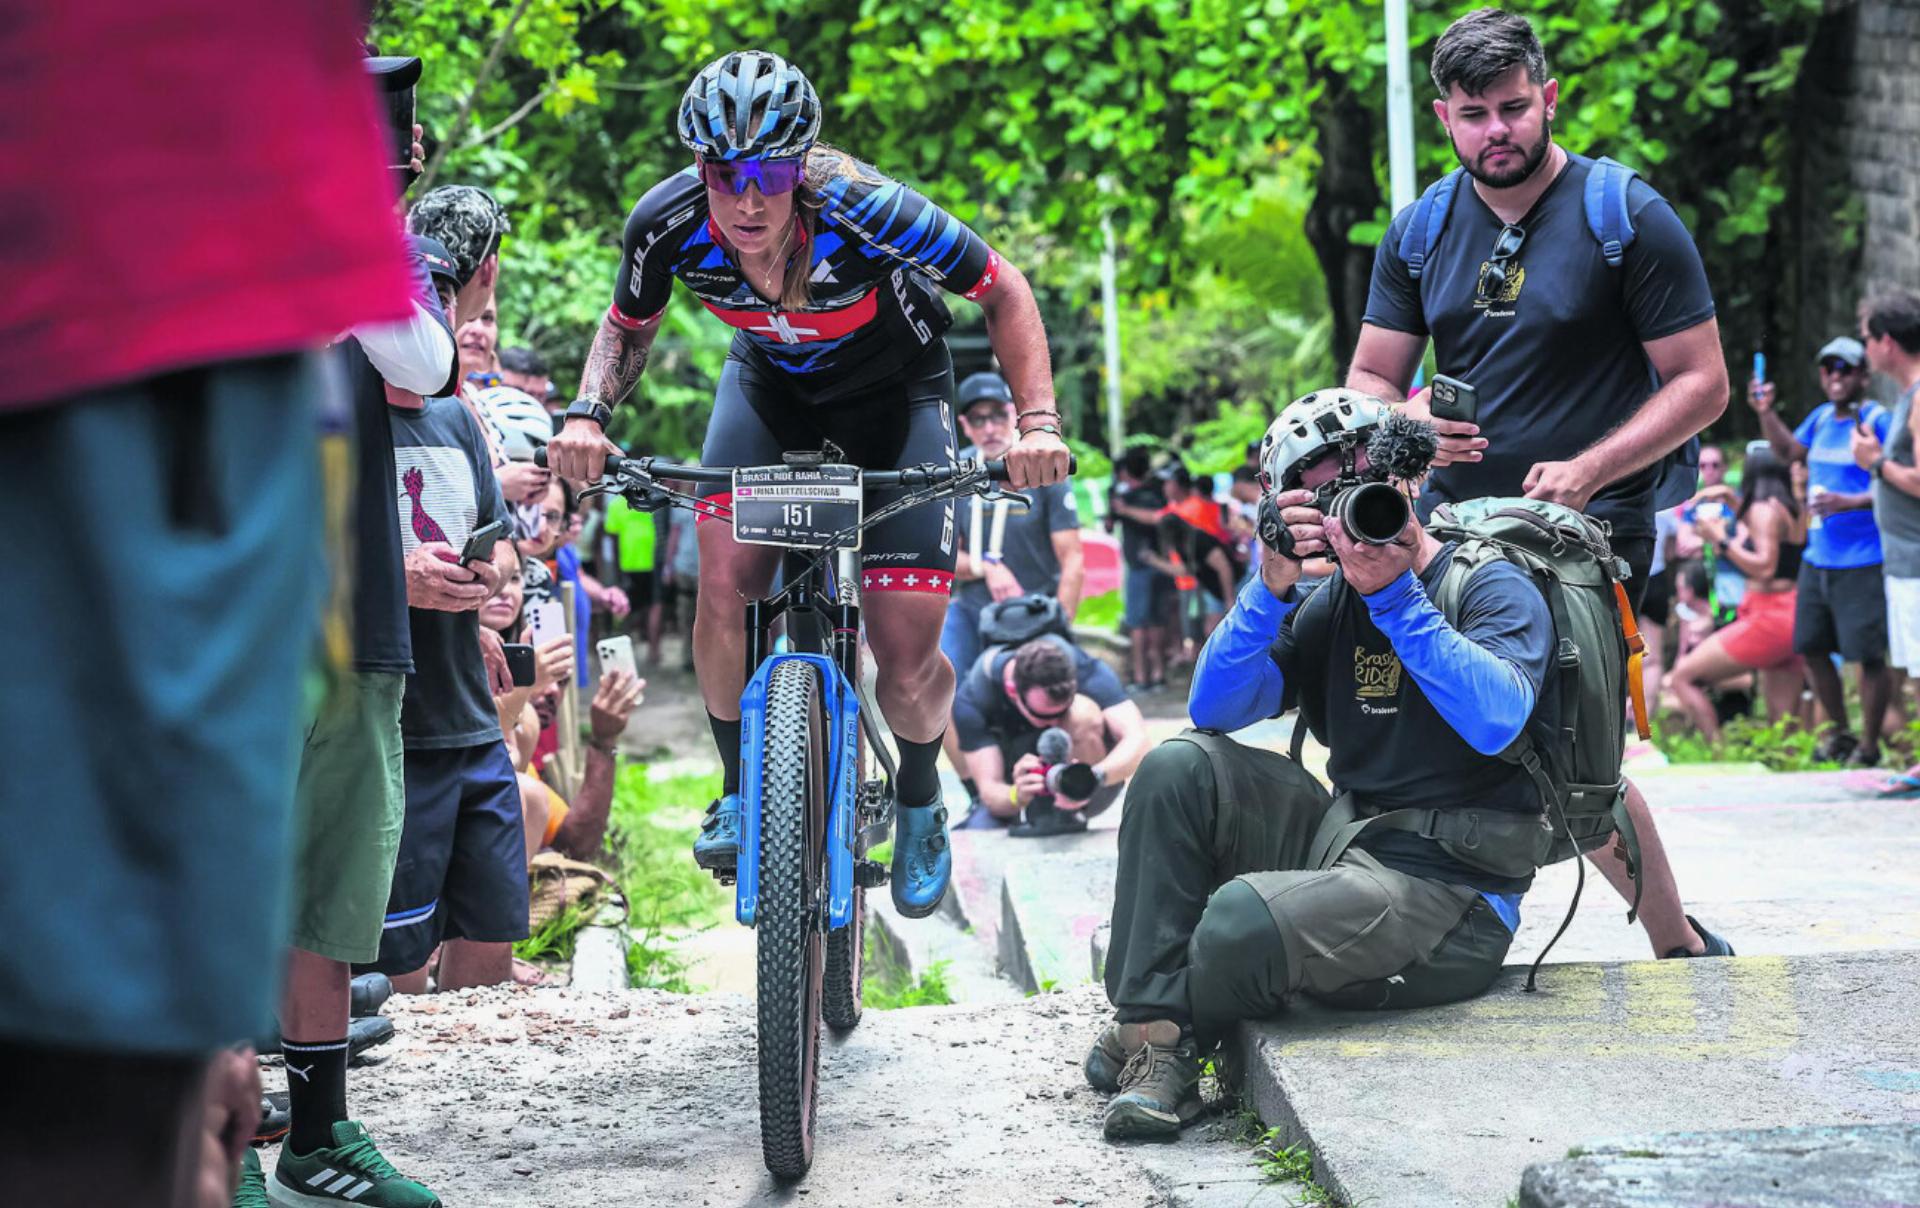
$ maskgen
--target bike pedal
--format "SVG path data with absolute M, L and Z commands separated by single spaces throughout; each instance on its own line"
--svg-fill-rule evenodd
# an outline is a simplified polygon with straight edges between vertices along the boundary
M 857 886 L 868 889 L 878 888 L 887 884 L 889 877 L 889 867 L 877 861 L 867 860 L 858 860 L 854 868 L 854 879 Z
M 709 872 L 718 883 L 723 886 L 731 886 L 737 883 L 737 874 L 736 870 L 718 869 L 710 869 Z

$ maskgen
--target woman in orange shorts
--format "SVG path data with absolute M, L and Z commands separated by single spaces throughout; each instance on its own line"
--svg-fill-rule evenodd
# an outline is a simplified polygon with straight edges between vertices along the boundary
M 1672 672 L 1672 688 L 1684 712 L 1703 736 L 1716 741 L 1720 730 L 1717 713 L 1707 694 L 1708 687 L 1745 672 L 1759 670 L 1770 720 L 1796 709 L 1804 679 L 1804 667 L 1793 649 L 1796 582 L 1806 538 L 1806 522 L 1792 489 L 1788 469 L 1769 451 L 1755 450 L 1748 455 L 1731 535 L 1724 519 L 1702 514 L 1693 521 L 1705 544 L 1747 576 L 1748 586 L 1733 623 L 1715 632 L 1684 656 Z M 1732 495 L 1727 487 L 1714 487 L 1703 493 L 1695 503 L 1714 495 Z

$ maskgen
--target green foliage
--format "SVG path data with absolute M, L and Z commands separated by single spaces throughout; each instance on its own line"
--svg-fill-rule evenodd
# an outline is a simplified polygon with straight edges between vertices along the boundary
M 1336 1198 L 1314 1180 L 1312 1152 L 1304 1146 L 1288 1146 L 1283 1144 L 1283 1130 L 1274 1127 L 1263 1134 L 1255 1148 L 1261 1173 L 1270 1182 L 1298 1185 L 1299 1202 L 1314 1205 L 1337 1206 Z
M 513 943 L 514 955 L 523 960 L 555 964 L 569 962 L 573 956 L 578 935 L 590 919 L 590 911 L 578 903 L 571 905 L 534 931 L 525 939 Z
M 690 860 L 690 846 L 698 830 L 699 813 L 720 788 L 719 774 L 650 780 L 644 764 L 627 764 L 618 771 L 607 842 L 610 869 L 628 904 L 628 973 L 631 986 L 690 991 L 685 975 L 688 963 L 678 946 L 689 935 L 714 925 L 728 900 L 725 892 Z
M 1122 591 L 1116 590 L 1084 599 L 1075 618 L 1075 625 L 1110 632 L 1117 632 L 1123 616 L 1124 606 Z
M 950 1005 L 954 1000 L 947 979 L 948 961 L 936 961 L 917 977 L 910 978 L 900 971 L 877 963 L 874 958 L 875 941 L 870 930 L 865 940 L 866 952 L 865 974 L 862 985 L 862 1002 L 867 1007 L 887 1010 L 913 1007 Z
M 1669 713 L 1658 718 L 1652 727 L 1654 743 L 1673 764 L 1741 762 L 1761 764 L 1774 771 L 1831 770 L 1841 765 L 1816 758 L 1817 735 L 1801 728 L 1795 720 L 1786 716 L 1771 724 L 1752 717 L 1735 717 L 1723 726 L 1720 741 L 1711 744 L 1676 715 Z

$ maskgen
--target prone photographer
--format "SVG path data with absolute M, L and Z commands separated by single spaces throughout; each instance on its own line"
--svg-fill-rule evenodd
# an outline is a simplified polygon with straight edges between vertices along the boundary
M 1198 1113 L 1200 1056 L 1239 1020 L 1269 1017 L 1302 992 L 1333 1005 L 1375 1009 L 1431 1005 L 1476 996 L 1493 983 L 1508 949 L 1534 865 L 1511 862 L 1499 872 L 1468 863 L 1420 831 L 1340 825 L 1379 812 L 1422 811 L 1430 833 L 1449 833 L 1443 816 L 1470 809 L 1489 830 L 1541 830 L 1542 798 L 1525 770 L 1497 758 L 1539 711 L 1558 715 L 1558 693 L 1543 693 L 1554 653 L 1554 622 L 1539 588 L 1504 558 L 1470 565 L 1453 622 L 1433 601 L 1457 549 L 1428 535 L 1402 492 L 1416 465 L 1390 476 L 1365 440 L 1387 419 L 1384 404 L 1347 391 L 1328 391 L 1293 404 L 1270 431 L 1265 460 L 1271 492 L 1261 519 L 1270 552 L 1202 651 L 1192 688 L 1191 729 L 1151 752 L 1137 773 L 1123 820 L 1106 987 L 1116 1015 L 1088 1053 L 1084 1070 L 1094 1089 L 1115 1093 L 1104 1119 L 1109 1139 L 1172 1136 Z M 1296 707 L 1330 748 L 1331 791 L 1287 756 L 1238 744 L 1226 734 Z M 1325 554 L 1338 559 L 1333 577 L 1302 599 L 1301 560 Z M 1421 426 L 1394 419 L 1417 447 Z

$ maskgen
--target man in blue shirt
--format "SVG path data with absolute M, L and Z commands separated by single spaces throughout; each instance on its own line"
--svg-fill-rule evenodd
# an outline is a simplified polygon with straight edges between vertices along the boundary
M 1806 658 L 1808 676 L 1832 727 L 1818 747 L 1818 755 L 1865 768 L 1879 764 L 1882 724 L 1893 685 L 1886 662 L 1888 644 L 1882 546 L 1872 507 L 1872 476 L 1854 461 L 1853 440 L 1856 429 L 1868 432 L 1883 446 L 1888 436 L 1890 415 L 1884 406 L 1865 397 L 1870 381 L 1864 347 L 1857 339 L 1842 336 L 1829 341 L 1818 355 L 1819 379 L 1826 399 L 1793 430 L 1776 414 L 1777 386 L 1771 382 L 1750 382 L 1747 396 L 1775 453 L 1789 462 L 1804 461 L 1808 468 L 1808 538 L 1799 576 L 1793 649 Z M 1852 734 L 1840 675 L 1831 658 L 1835 654 L 1858 665 L 1862 712 L 1860 738 Z
M 1503 560 L 1481 566 L 1466 580 L 1456 622 L 1430 600 L 1454 553 L 1413 520 L 1389 546 L 1361 544 L 1311 506 L 1311 489 L 1340 472 L 1337 460 L 1322 456 L 1308 465 L 1300 488 L 1274 496 L 1294 540 L 1291 553 L 1268 556 L 1203 649 L 1193 683 L 1189 714 L 1196 727 L 1152 752 L 1135 775 L 1122 828 L 1106 986 L 1116 1014 L 1087 1057 L 1086 1075 L 1096 1089 L 1115 1091 L 1104 1126 L 1111 1139 L 1173 1135 L 1195 1113 L 1200 1046 L 1220 1040 L 1237 1020 L 1272 1016 L 1299 993 L 1344 1007 L 1413 1007 L 1472 997 L 1492 983 L 1507 951 L 1534 867 L 1491 869 L 1466 863 L 1436 839 L 1405 831 L 1369 829 L 1342 851 L 1316 841 L 1336 798 L 1298 765 L 1276 753 L 1239 745 L 1223 734 L 1299 706 L 1329 747 L 1332 788 L 1367 811 L 1476 809 L 1482 818 L 1538 819 L 1543 802 L 1525 770 L 1498 757 L 1540 709 L 1552 726 L 1560 694 L 1545 691 L 1555 648 L 1548 603 L 1525 573 Z M 1329 551 L 1339 559 L 1334 577 L 1301 598 L 1301 559 Z

